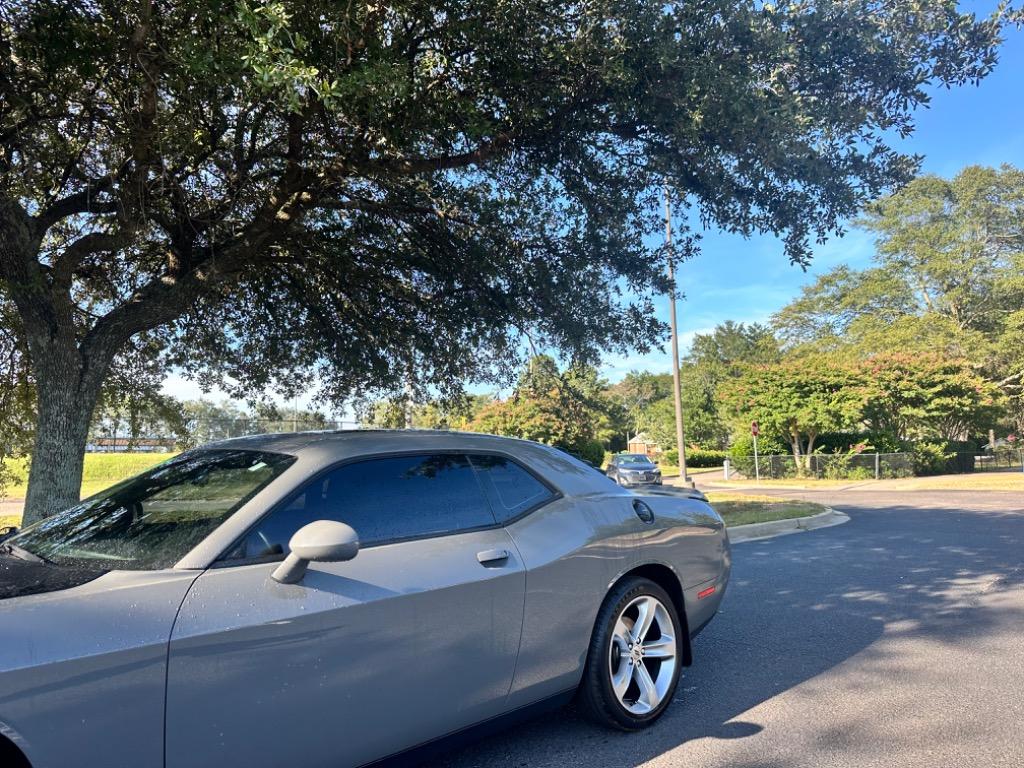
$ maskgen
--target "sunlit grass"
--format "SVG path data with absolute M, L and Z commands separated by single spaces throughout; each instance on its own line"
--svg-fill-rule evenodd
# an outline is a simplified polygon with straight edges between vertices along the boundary
M 911 478 L 885 482 L 879 485 L 879 489 L 892 490 L 918 490 L 922 491 L 935 490 L 1024 491 L 1024 472 L 982 472 L 969 474 Z
M 726 481 L 719 479 L 713 481 L 714 485 L 723 487 L 750 488 L 763 487 L 768 488 L 829 489 L 854 487 L 867 490 L 872 489 L 890 491 L 964 490 L 993 491 L 1024 491 L 1024 471 L 991 471 L 962 474 L 894 479 L 868 480 L 796 478 L 776 479 L 764 479 L 758 484 L 752 478 Z
M 170 458 L 172 454 L 162 453 L 90 453 L 85 456 L 81 493 L 82 499 L 93 495 L 127 478 L 140 473 Z M 23 460 L 13 460 L 5 464 L 15 477 L 4 489 L 2 498 L 15 500 L 24 498 L 27 488 L 27 463 Z
M 728 526 L 733 526 L 815 515 L 825 511 L 826 507 L 817 503 L 766 496 L 762 496 L 724 492 L 710 492 L 706 494 L 711 504 L 722 517 Z
M 762 479 L 759 483 L 754 478 L 732 479 L 728 481 L 720 479 L 714 481 L 715 485 L 749 488 L 754 487 L 777 488 L 835 488 L 872 483 L 876 481 L 841 479 L 817 479 L 808 477 L 805 478 Z

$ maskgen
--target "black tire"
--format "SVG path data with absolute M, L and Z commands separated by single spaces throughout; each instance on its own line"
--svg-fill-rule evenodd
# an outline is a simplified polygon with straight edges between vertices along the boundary
M 588 651 L 583 678 L 576 697 L 579 709 L 587 718 L 600 725 L 626 731 L 636 731 L 648 727 L 660 717 L 673 699 L 680 675 L 684 653 L 683 624 L 672 599 L 664 589 L 648 579 L 633 576 L 616 585 L 606 598 L 599 612 Z M 609 657 L 615 625 L 622 611 L 640 596 L 649 596 L 657 599 L 667 610 L 674 630 L 676 661 L 669 686 L 659 704 L 649 712 L 639 715 L 628 710 L 619 700 L 614 691 L 609 666 Z

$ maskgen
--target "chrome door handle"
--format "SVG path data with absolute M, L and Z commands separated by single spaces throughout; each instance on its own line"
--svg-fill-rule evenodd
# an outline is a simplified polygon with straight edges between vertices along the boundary
M 486 565 L 499 564 L 508 560 L 510 556 L 510 551 L 503 549 L 492 549 L 479 552 L 477 558 L 481 565 Z

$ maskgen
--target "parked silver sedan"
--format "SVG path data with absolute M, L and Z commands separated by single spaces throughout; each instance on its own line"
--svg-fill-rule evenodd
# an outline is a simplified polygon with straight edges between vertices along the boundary
M 644 454 L 637 454 L 623 453 L 613 455 L 609 461 L 606 470 L 606 475 L 623 487 L 632 487 L 644 485 L 661 485 L 663 481 L 660 468 L 651 458 Z
M 174 768 L 359 766 L 576 696 L 586 714 L 608 726 L 635 731 L 658 719 L 673 698 L 681 667 L 691 664 L 691 640 L 716 613 L 730 574 L 729 542 L 721 519 L 701 497 L 636 495 L 618 487 L 598 471 L 551 447 L 517 440 L 461 433 L 361 431 L 249 437 L 187 452 L 0 543 L 0 766 Z

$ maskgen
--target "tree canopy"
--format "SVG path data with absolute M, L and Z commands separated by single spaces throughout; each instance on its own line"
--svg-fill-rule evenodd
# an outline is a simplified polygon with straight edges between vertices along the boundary
M 571 365 L 562 372 L 549 355 L 533 357 L 522 373 L 511 397 L 503 400 L 497 399 L 483 406 L 466 425 L 470 430 L 513 436 L 554 445 L 597 465 L 603 461 L 605 445 L 612 439 L 622 415 L 616 408 L 614 402 L 607 394 L 608 386 L 592 367 L 578 364 Z
M 859 371 L 825 356 L 789 358 L 772 365 L 749 365 L 741 376 L 731 381 L 720 390 L 720 397 L 726 414 L 743 429 L 749 429 L 750 421 L 756 421 L 771 434 L 787 440 L 798 465 L 813 453 L 817 439 L 824 433 L 842 430 L 855 426 L 861 419 L 864 407 L 870 396 L 868 382 Z
M 857 357 L 897 351 L 966 360 L 1007 395 L 1019 429 L 1024 426 L 1024 180 L 1024 172 L 1010 166 L 995 168 L 970 166 L 949 180 L 927 175 L 869 206 L 860 224 L 878 236 L 874 267 L 859 271 L 843 265 L 823 275 L 773 318 L 777 329 L 789 348 L 826 348 Z
M 775 3 L 523 0 L 372 4 L 324 0 L 289 4 L 273 0 L 12 0 L 0 9 L 0 292 L 16 311 L 12 326 L 37 393 L 38 416 L 27 510 L 29 520 L 75 501 L 89 417 L 111 368 L 132 353 L 249 394 L 271 385 L 286 395 L 317 380 L 331 400 L 431 384 L 450 393 L 465 380 L 508 376 L 522 359 L 523 339 L 592 359 L 603 350 L 650 346 L 663 329 L 651 320 L 651 292 L 664 290 L 659 253 L 643 243 L 656 224 L 658 191 L 665 182 L 676 191 L 677 208 L 731 232 L 776 232 L 793 262 L 808 262 L 811 242 L 837 230 L 864 202 L 912 177 L 917 161 L 890 147 L 889 136 L 909 133 L 928 86 L 975 82 L 993 68 L 1006 9 L 985 20 L 959 11 L 955 2 Z

